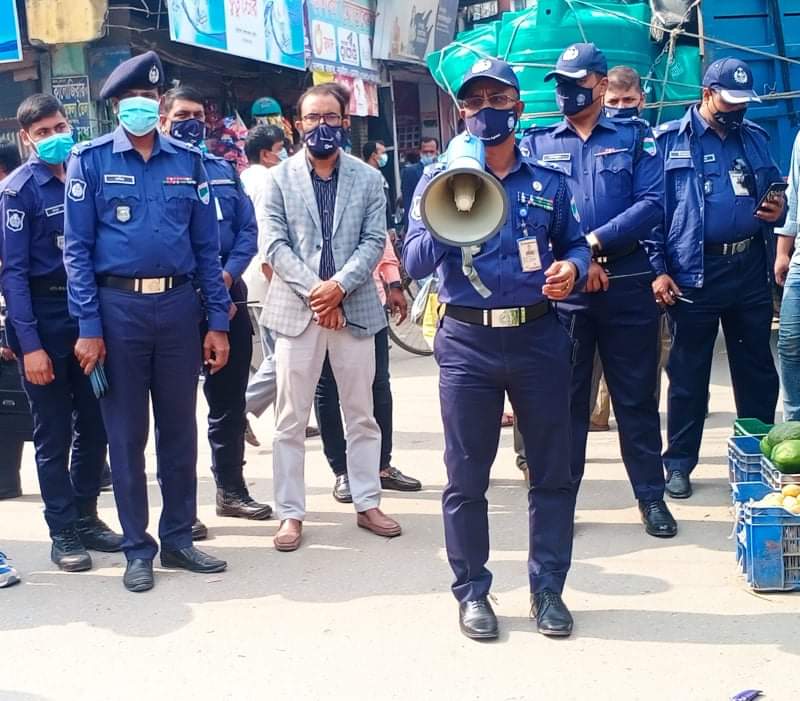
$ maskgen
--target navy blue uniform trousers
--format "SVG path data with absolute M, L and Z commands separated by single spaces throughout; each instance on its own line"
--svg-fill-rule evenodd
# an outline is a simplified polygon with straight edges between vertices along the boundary
M 510 399 L 523 437 L 535 464 L 529 492 L 529 517 L 530 545 L 528 565 L 531 592 L 547 589 L 561 593 L 570 564 L 573 537 L 574 503 L 571 493 L 570 462 L 569 390 L 571 371 L 571 340 L 555 314 L 549 313 L 534 322 L 515 328 L 490 328 L 464 323 L 445 316 L 435 337 L 434 354 L 440 369 L 440 398 L 445 440 L 445 459 L 448 481 L 442 497 L 447 556 L 456 578 L 451 588 L 458 601 L 474 600 L 488 594 L 493 578 L 486 566 L 489 554 L 488 507 L 486 496 L 492 466 L 498 449 L 505 393 Z
M 701 288 L 681 287 L 683 295 L 694 303 L 677 302 L 668 309 L 673 328 L 673 345 L 667 367 L 669 380 L 667 435 L 668 444 L 662 460 L 667 471 L 691 472 L 697 464 L 705 419 L 714 345 L 721 320 L 725 340 L 738 417 L 756 418 L 773 424 L 779 389 L 779 382 L 770 346 L 771 325 L 773 309 L 767 270 L 767 259 L 763 241 L 758 238 L 746 252 L 730 256 L 705 255 L 704 260 L 704 282 Z
M 245 409 L 245 395 L 249 379 L 253 329 L 246 305 L 247 297 L 247 286 L 241 281 L 237 281 L 230 290 L 231 299 L 237 306 L 237 312 L 230 322 L 229 337 L 230 352 L 228 363 L 214 375 L 206 374 L 203 389 L 209 407 L 208 422 L 208 439 L 211 451 L 212 471 L 217 487 L 229 490 L 237 490 L 244 487 L 243 469 L 244 461 L 244 435 L 246 426 Z M 207 323 L 202 323 L 200 329 L 201 344 L 207 330 Z
M 346 442 L 336 381 L 327 356 L 315 394 L 315 413 L 323 444 L 324 452 L 330 466 L 335 475 L 347 475 Z M 375 376 L 372 387 L 374 415 L 382 434 L 380 464 L 376 469 L 383 469 L 391 465 L 393 421 L 393 401 L 390 382 L 389 359 L 389 339 L 387 326 L 375 335 Z
M 577 346 L 572 385 L 572 474 L 576 496 L 584 473 L 588 429 L 591 415 L 591 380 L 596 349 L 600 356 L 619 429 L 621 453 L 636 499 L 648 501 L 663 499 L 664 476 L 661 458 L 660 418 L 655 397 L 660 349 L 659 330 L 659 311 L 651 289 L 653 275 L 645 253 L 640 250 L 607 266 L 610 281 L 609 290 L 592 293 L 578 292 L 557 306 Z M 534 472 L 538 467 L 528 451 L 528 460 Z
M 196 516 L 196 497 L 197 427 L 195 414 L 198 377 L 201 365 L 199 327 L 202 311 L 199 297 L 190 283 L 163 293 L 146 295 L 103 287 L 98 289 L 107 355 L 105 368 L 110 390 L 100 402 L 108 437 L 114 492 L 124 536 L 123 548 L 128 559 L 152 559 L 158 551 L 155 541 L 148 533 L 148 498 L 144 456 L 149 430 L 149 404 L 151 399 L 154 419 L 158 482 L 161 489 L 163 504 L 159 528 L 159 537 L 163 548 L 173 550 L 191 546 L 191 528 Z
M 55 380 L 48 385 L 35 385 L 23 380 L 23 387 L 28 398 L 33 419 L 33 438 L 39 483 L 45 509 L 45 518 L 51 535 L 75 524 L 79 516 L 78 503 L 96 501 L 100 490 L 100 478 L 105 463 L 106 437 L 98 403 L 92 392 L 90 383 L 74 355 L 74 347 L 78 334 L 77 323 L 69 317 L 66 299 L 55 297 L 34 297 L 33 309 L 42 346 L 51 358 Z M 21 374 L 24 378 L 24 363 L 15 337 L 12 331 L 9 335 L 9 344 L 17 355 Z

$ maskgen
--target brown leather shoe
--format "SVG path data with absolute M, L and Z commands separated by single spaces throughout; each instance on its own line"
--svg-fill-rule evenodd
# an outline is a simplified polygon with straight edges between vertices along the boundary
M 395 520 L 387 516 L 378 508 L 374 508 L 357 514 L 357 523 L 358 527 L 366 529 L 378 535 L 391 538 L 402 534 L 401 526 Z
M 290 552 L 298 549 L 302 539 L 302 521 L 295 519 L 287 519 L 282 521 L 273 541 L 275 549 L 281 552 Z

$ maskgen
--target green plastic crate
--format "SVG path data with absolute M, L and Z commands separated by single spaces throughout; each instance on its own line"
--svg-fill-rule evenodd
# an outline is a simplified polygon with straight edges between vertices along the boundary
M 774 424 L 768 424 L 753 418 L 741 418 L 734 421 L 734 435 L 743 436 L 751 436 L 760 438 L 766 435 L 774 426 Z

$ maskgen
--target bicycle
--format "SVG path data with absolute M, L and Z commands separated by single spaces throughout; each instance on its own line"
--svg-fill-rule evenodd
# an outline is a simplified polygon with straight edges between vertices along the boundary
M 422 326 L 412 320 L 410 312 L 416 298 L 420 291 L 420 284 L 407 273 L 401 264 L 400 272 L 402 289 L 408 306 L 409 313 L 402 323 L 398 323 L 397 319 L 394 315 L 390 315 L 388 332 L 392 342 L 405 351 L 418 356 L 432 356 L 433 351 L 424 337 Z M 398 260 L 402 260 L 400 248 L 401 244 L 396 238 L 393 242 Z

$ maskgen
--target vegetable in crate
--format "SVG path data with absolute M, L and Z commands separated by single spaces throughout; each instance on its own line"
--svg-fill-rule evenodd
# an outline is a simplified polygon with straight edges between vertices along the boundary
M 800 474 L 800 440 L 793 439 L 791 440 L 785 440 L 774 447 L 770 458 L 775 467 L 783 474 Z
M 768 436 L 764 436 L 760 441 L 759 446 L 760 444 L 760 449 L 762 454 L 768 458 L 771 458 L 772 446 L 768 440 Z
M 774 426 L 769 432 L 766 437 L 768 442 L 773 448 L 784 441 L 791 440 L 800 440 L 800 421 L 789 421 Z

